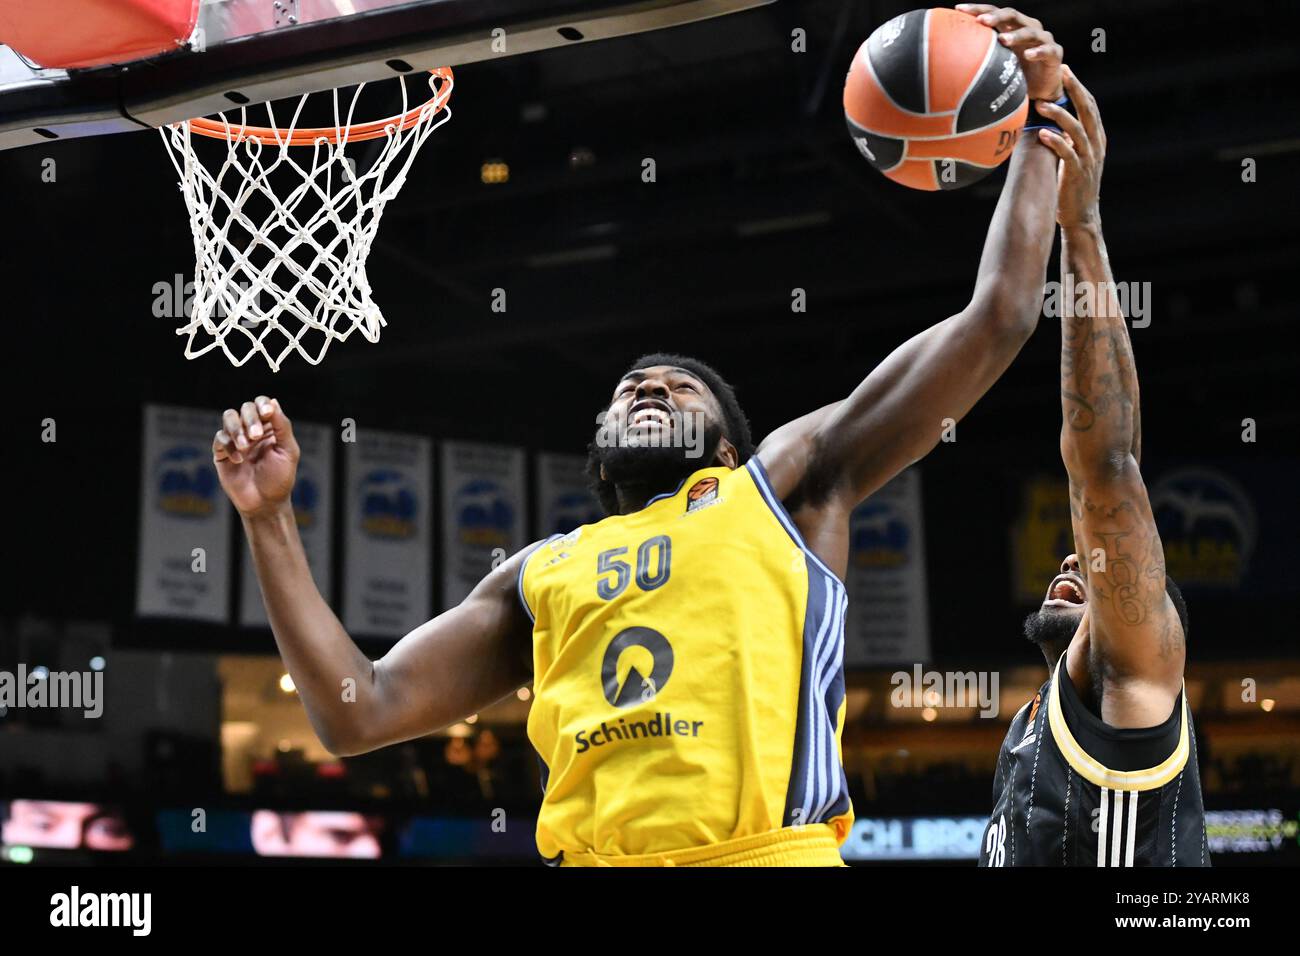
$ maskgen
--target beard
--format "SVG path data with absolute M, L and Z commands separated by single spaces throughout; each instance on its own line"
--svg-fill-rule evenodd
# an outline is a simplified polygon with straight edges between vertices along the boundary
M 616 486 L 636 487 L 656 493 L 670 490 L 692 473 L 712 464 L 722 437 L 721 425 L 711 422 L 705 425 L 701 442 L 694 448 L 672 444 L 661 446 L 645 444 L 629 444 L 624 441 L 603 445 L 598 441 L 592 446 L 607 479 Z
M 1059 610 L 1048 611 L 1041 608 L 1027 616 L 1024 622 L 1024 631 L 1026 639 L 1041 647 L 1062 647 L 1067 646 L 1078 629 L 1083 613 L 1083 607 L 1077 610 Z

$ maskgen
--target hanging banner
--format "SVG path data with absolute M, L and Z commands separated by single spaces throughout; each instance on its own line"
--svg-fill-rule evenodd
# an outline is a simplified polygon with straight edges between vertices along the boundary
M 1012 530 L 1013 597 L 1018 604 L 1037 606 L 1043 601 L 1048 585 L 1060 573 L 1063 560 L 1074 550 L 1073 532 L 1069 507 L 1069 486 L 1062 467 L 1062 477 L 1036 476 L 1024 482 L 1020 510 Z
M 1162 543 L 1167 572 L 1183 591 L 1209 596 L 1255 598 L 1292 594 L 1295 585 L 1289 571 L 1298 508 L 1290 469 L 1285 461 L 1216 459 L 1143 463 L 1143 478 Z M 1075 550 L 1064 467 L 1059 478 L 1039 477 L 1025 481 L 1020 512 L 1013 530 L 1014 577 L 1013 594 L 1019 603 L 1037 607 L 1065 557 Z
M 604 517 L 598 502 L 590 490 L 586 474 L 586 457 L 579 455 L 540 452 L 537 456 L 537 525 L 534 530 L 534 539 L 543 539 L 554 534 L 565 534 L 580 526 L 597 522 Z
M 443 579 L 442 607 L 457 605 L 491 569 L 528 543 L 525 496 L 525 456 L 522 449 L 492 445 L 464 443 L 443 443 L 442 448 Z
M 294 421 L 294 431 L 301 453 L 292 499 L 296 522 L 315 584 L 328 603 L 332 603 L 332 523 L 334 430 L 328 426 Z M 245 539 L 242 546 L 242 564 L 239 623 L 247 627 L 269 626 L 248 543 Z
M 846 584 L 848 603 L 845 641 L 845 662 L 847 666 L 865 666 L 928 661 L 930 649 L 920 471 L 914 467 L 904 471 L 855 509 L 850 518 L 850 550 Z
M 137 571 L 137 614 L 143 617 L 165 617 L 225 623 L 228 619 L 230 577 L 229 530 L 231 507 L 219 484 L 210 446 L 220 421 L 216 412 L 148 404 L 144 408 L 141 477 L 141 511 Z
M 1184 591 L 1212 593 L 1266 593 L 1267 565 L 1285 570 L 1292 564 L 1294 522 L 1285 521 L 1287 511 L 1295 512 L 1294 492 L 1277 494 L 1277 502 L 1260 511 L 1257 502 L 1268 483 L 1258 480 L 1260 469 L 1239 468 L 1240 475 L 1215 465 L 1196 463 L 1164 469 L 1148 484 L 1150 505 L 1161 537 L 1167 572 Z M 1278 537 L 1271 561 L 1254 561 L 1262 537 L 1266 542 L 1271 534 Z M 1294 588 L 1293 579 L 1288 572 L 1275 593 Z M 1278 469 L 1273 484 L 1284 484 L 1285 469 Z M 1265 513 L 1267 532 L 1261 537 L 1259 516 Z
M 344 627 L 353 635 L 400 637 L 432 616 L 431 583 L 431 441 L 418 436 L 358 429 L 355 441 L 346 443 L 345 458 L 346 467 L 344 591 Z

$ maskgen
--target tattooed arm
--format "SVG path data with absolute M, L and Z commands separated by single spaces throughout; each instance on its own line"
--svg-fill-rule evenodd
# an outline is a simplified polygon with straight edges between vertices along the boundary
M 1063 418 L 1061 453 L 1068 472 L 1071 510 L 1076 549 L 1087 581 L 1086 643 L 1076 642 L 1067 661 L 1072 678 L 1086 671 L 1101 677 L 1103 718 L 1117 726 L 1149 726 L 1165 720 L 1181 686 L 1185 652 L 1182 628 L 1166 589 L 1164 553 L 1138 464 L 1140 437 L 1137 377 L 1125 319 L 1116 296 L 1101 231 L 1098 196 L 1106 139 L 1094 98 L 1066 69 L 1065 84 L 1079 115 L 1077 120 L 1055 107 L 1042 108 L 1067 135 L 1039 134 L 1061 159 L 1058 217 L 1062 232 L 1062 281 L 1072 275 L 1075 293 L 1067 296 L 1062 319 L 1061 388 Z

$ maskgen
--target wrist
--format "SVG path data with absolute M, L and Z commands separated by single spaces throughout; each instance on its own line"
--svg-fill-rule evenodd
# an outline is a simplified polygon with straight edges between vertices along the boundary
M 296 524 L 292 504 L 288 498 L 280 501 L 270 502 L 250 511 L 240 511 L 241 520 L 250 531 L 260 527 L 270 528 L 280 526 L 287 522 L 291 525 Z
M 1052 130 L 1058 134 L 1062 133 L 1061 127 L 1049 117 L 1038 111 L 1035 104 L 1041 102 L 1053 104 L 1063 109 L 1071 115 L 1077 117 L 1077 113 L 1071 100 L 1062 87 L 1055 97 L 1037 98 L 1031 102 L 1024 130 L 1031 131 L 1042 129 Z
M 1063 238 L 1068 241 L 1091 241 L 1100 242 L 1102 234 L 1099 212 L 1095 208 L 1078 219 L 1060 223 Z

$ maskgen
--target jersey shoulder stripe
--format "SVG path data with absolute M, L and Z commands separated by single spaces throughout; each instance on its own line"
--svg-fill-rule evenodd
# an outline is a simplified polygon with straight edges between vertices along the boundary
M 817 568 L 843 587 L 843 581 L 818 556 L 809 549 L 797 527 L 773 487 L 765 469 L 757 455 L 753 455 L 745 466 L 750 473 L 764 501 L 794 542 Z
M 1058 661 L 1053 679 L 1053 690 L 1048 699 L 1048 725 L 1053 738 L 1066 761 L 1082 777 L 1097 786 L 1111 790 L 1134 791 L 1155 790 L 1174 780 L 1186 765 L 1190 751 L 1189 736 L 1189 722 L 1185 685 L 1179 696 L 1179 734 L 1177 744 L 1165 760 L 1148 768 L 1125 771 L 1111 769 L 1089 754 L 1072 733 L 1062 709 L 1060 688 L 1062 680 L 1069 680 L 1068 675 L 1063 673 L 1065 654 Z
M 530 621 L 535 623 L 535 614 L 528 601 L 524 588 L 524 577 L 529 561 L 540 548 L 564 536 L 558 533 L 534 544 L 521 562 L 516 583 L 516 588 L 520 603 Z

